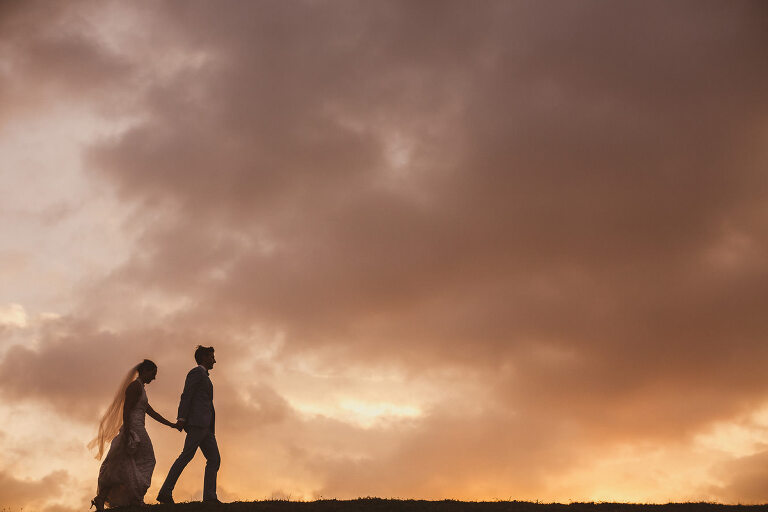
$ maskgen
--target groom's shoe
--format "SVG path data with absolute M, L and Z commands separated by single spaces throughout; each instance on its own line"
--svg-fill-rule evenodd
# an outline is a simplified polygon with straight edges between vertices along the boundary
M 222 502 L 217 498 L 207 498 L 209 499 L 204 499 L 203 502 L 205 503 L 222 504 Z
M 166 504 L 173 504 L 175 503 L 171 495 L 169 494 L 159 493 L 156 499 L 159 503 Z

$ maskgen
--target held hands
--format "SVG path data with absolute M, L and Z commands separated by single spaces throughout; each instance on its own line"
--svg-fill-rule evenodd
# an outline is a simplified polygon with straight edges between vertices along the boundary
M 185 423 L 183 420 L 177 420 L 177 422 L 169 425 L 171 426 L 171 427 L 176 429 L 181 432 Z

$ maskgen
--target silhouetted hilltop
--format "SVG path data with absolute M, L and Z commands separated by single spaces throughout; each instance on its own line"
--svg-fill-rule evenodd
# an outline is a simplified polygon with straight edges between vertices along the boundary
M 375 498 L 363 498 L 354 500 L 340 500 L 296 501 L 274 500 L 247 502 L 236 502 L 217 505 L 198 502 L 180 503 L 173 505 L 151 505 L 152 512 L 561 512 L 604 512 L 625 511 L 638 512 L 643 511 L 670 512 L 751 511 L 768 511 L 768 505 L 725 505 L 713 503 L 628 504 L 624 503 L 594 503 L 548 504 L 517 501 L 469 502 L 449 500 L 438 501 L 381 499 Z

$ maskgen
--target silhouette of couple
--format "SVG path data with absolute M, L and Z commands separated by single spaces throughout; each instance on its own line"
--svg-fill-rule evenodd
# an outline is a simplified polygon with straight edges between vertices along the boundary
M 145 359 L 131 370 L 118 390 L 111 405 L 101 420 L 97 437 L 90 442 L 89 448 L 98 447 L 97 460 L 103 455 L 106 443 L 111 440 L 108 452 L 100 468 L 97 493 L 90 505 L 100 511 L 107 505 L 111 507 L 128 505 L 143 504 L 145 495 L 150 485 L 155 464 L 154 449 L 145 427 L 145 414 L 163 424 L 187 433 L 182 451 L 170 469 L 157 497 L 159 503 L 173 503 L 172 491 L 182 471 L 192 459 L 199 447 L 207 460 L 204 478 L 203 501 L 219 503 L 216 491 L 216 480 L 220 462 L 220 457 L 215 434 L 215 412 L 213 404 L 213 387 L 209 374 L 215 363 L 214 348 L 198 346 L 194 354 L 198 366 L 188 372 L 178 408 L 177 420 L 174 424 L 152 409 L 148 402 L 145 386 L 157 377 L 157 364 Z

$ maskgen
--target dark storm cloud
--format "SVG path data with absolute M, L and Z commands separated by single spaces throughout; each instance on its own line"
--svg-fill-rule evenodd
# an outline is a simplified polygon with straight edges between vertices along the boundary
M 224 315 L 227 322 L 275 324 L 289 331 L 289 348 L 339 342 L 362 357 L 419 353 L 430 360 L 524 361 L 543 344 L 575 356 L 556 372 L 566 388 L 586 373 L 585 401 L 594 388 L 616 401 L 660 392 L 655 382 L 710 396 L 697 382 L 707 367 L 725 372 L 735 393 L 763 395 L 766 382 L 743 368 L 763 353 L 760 341 L 767 328 L 759 312 L 768 299 L 765 270 L 745 260 L 764 254 L 762 201 L 766 191 L 760 140 L 767 76 L 760 62 L 766 12 L 756 3 L 703 4 L 692 13 L 686 3 L 639 5 L 492 3 L 470 11 L 464 3 L 414 4 L 392 2 L 365 11 L 358 3 L 232 6 L 213 19 L 207 4 L 169 5 L 167 15 L 183 18 L 188 45 L 211 56 L 203 69 L 157 88 L 147 99 L 152 120 L 91 152 L 94 166 L 108 175 L 126 199 L 140 201 L 154 220 L 146 235 L 146 251 L 124 269 L 138 287 L 149 285 L 203 298 L 201 310 Z M 726 251 L 732 232 L 748 238 L 752 255 L 736 247 L 732 269 L 706 259 L 709 252 Z M 534 366 L 519 368 L 535 389 L 551 387 L 548 370 Z M 401 169 L 388 152 L 398 136 L 411 146 Z
M 87 162 L 91 175 L 109 184 L 135 210 L 126 228 L 140 237 L 128 261 L 84 296 L 77 314 L 94 315 L 117 290 L 127 303 L 151 293 L 188 302 L 165 320 L 164 333 L 178 329 L 234 353 L 248 345 L 237 336 L 254 328 L 286 333 L 282 358 L 330 352 L 329 368 L 396 363 L 411 380 L 443 367 L 484 374 L 495 405 L 470 421 L 451 417 L 445 403 L 429 411 L 418 430 L 398 439 L 398 448 L 375 464 L 349 471 L 349 458 L 306 457 L 324 476 L 324 493 L 354 494 L 368 485 L 374 495 L 437 495 L 449 488 L 469 489 L 473 471 L 523 479 L 508 460 L 527 461 L 534 477 L 519 489 L 545 489 L 535 475 L 580 463 L 582 444 L 596 451 L 610 442 L 679 440 L 715 421 L 749 410 L 768 398 L 765 308 L 768 304 L 765 120 L 768 107 L 768 68 L 764 67 L 768 13 L 761 2 L 556 2 L 377 2 L 247 2 L 226 4 L 166 2 L 152 5 L 148 36 L 186 54 L 192 63 L 148 82 L 139 92 L 140 124 L 89 149 Z M 67 359 L 66 345 L 53 340 L 36 349 L 12 348 L 0 369 L 0 386 L 20 396 L 59 397 L 60 382 L 28 380 Z M 64 46 L 39 41 L 22 45 L 28 76 L 45 72 L 63 52 L 89 69 L 82 79 L 92 84 L 123 73 L 91 39 L 72 36 Z M 289 433 L 307 428 L 275 389 L 254 388 L 258 408 L 241 397 L 224 399 L 223 410 L 244 425 L 290 425 Z M 98 356 L 112 362 L 137 332 L 106 334 L 95 332 L 74 341 L 81 355 L 96 346 L 117 347 Z M 177 331 L 162 351 L 181 349 L 189 340 Z M 445 482 L 414 484 L 448 466 Z M 443 453 L 446 443 L 456 447 L 456 455 Z M 246 429 L 231 434 L 245 440 Z

